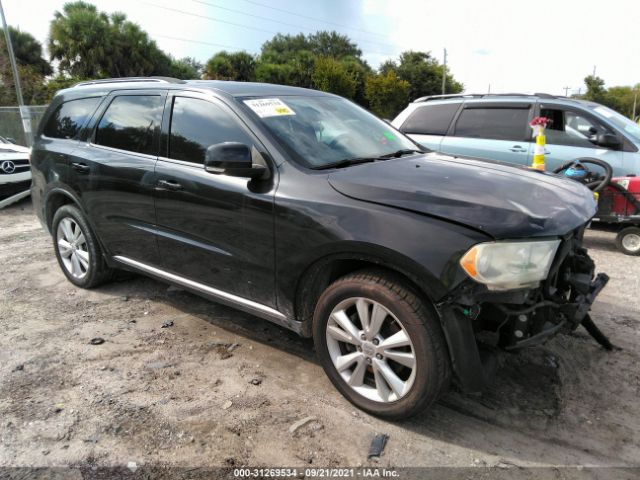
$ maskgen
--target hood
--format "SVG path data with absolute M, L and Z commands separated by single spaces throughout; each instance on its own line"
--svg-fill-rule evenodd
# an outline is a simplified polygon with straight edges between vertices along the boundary
M 576 181 L 522 167 L 465 158 L 456 158 L 431 153 L 422 155 L 363 164 L 335 171 L 329 175 L 328 181 L 338 192 L 356 199 L 408 210 L 459 223 L 488 234 L 496 239 L 562 235 L 588 222 L 596 214 L 596 204 L 592 192 Z

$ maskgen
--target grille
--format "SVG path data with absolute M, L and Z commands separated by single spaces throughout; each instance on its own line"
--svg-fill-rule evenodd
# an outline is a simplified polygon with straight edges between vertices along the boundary
M 27 181 L 18 182 L 14 183 L 0 184 L 0 201 L 12 196 L 18 193 L 28 190 L 30 188 L 31 180 L 25 180 Z

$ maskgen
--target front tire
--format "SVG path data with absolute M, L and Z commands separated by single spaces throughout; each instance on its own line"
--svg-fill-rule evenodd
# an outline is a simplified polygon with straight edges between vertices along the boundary
M 67 279 L 76 286 L 84 288 L 93 288 L 111 279 L 112 271 L 105 263 L 99 243 L 80 210 L 75 205 L 64 205 L 56 211 L 52 224 L 52 231 L 54 242 L 54 248 L 58 262 Z
M 390 419 L 400 419 L 415 415 L 429 406 L 447 389 L 450 376 L 450 365 L 443 333 L 435 313 L 413 290 L 403 279 L 382 271 L 363 271 L 348 275 L 336 281 L 323 292 L 316 306 L 313 322 L 314 343 L 324 370 L 336 388 L 355 406 L 373 415 Z
M 633 255 L 635 256 L 640 255 L 640 228 L 633 226 L 631 227 L 627 227 L 620 231 L 616 237 L 616 245 L 619 250 L 628 255 Z

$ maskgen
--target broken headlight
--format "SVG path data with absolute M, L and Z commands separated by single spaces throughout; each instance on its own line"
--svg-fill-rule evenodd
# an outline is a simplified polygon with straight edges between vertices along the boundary
M 485 284 L 491 290 L 503 290 L 537 286 L 540 281 L 546 278 L 558 247 L 561 240 L 557 240 L 529 241 L 501 241 L 482 243 L 475 245 L 464 254 L 460 261 L 460 265 L 469 276 L 478 282 Z

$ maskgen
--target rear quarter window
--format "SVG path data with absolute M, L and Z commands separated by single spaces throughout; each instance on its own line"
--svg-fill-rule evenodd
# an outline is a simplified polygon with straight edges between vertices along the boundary
M 47 137 L 52 138 L 71 139 L 75 138 L 88 119 L 92 115 L 101 99 L 100 97 L 87 98 L 67 101 L 58 106 L 46 121 L 42 133 Z
M 427 105 L 421 106 L 415 109 L 403 124 L 400 129 L 403 133 L 412 134 L 437 135 L 445 135 L 453 118 L 459 107 L 460 103 L 449 103 L 451 104 L 431 105 Z

